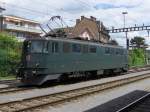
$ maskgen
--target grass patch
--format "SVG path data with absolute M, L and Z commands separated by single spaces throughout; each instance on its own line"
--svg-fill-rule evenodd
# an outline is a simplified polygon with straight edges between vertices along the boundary
M 7 76 L 0 76 L 0 81 L 5 80 L 15 80 L 16 79 L 15 75 L 9 75 Z

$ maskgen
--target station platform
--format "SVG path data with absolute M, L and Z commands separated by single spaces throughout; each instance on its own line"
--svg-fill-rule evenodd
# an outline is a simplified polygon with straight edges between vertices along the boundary
M 114 99 L 101 105 L 95 107 L 84 112 L 115 112 L 131 103 L 140 98 L 150 92 L 137 90 L 135 91 L 134 91 L 125 95 L 122 96 Z

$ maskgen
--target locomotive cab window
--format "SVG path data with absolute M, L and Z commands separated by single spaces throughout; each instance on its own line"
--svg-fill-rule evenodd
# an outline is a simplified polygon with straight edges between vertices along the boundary
M 34 53 L 48 53 L 48 42 L 44 41 L 32 41 L 31 44 L 31 52 Z
M 59 44 L 56 42 L 52 42 L 52 53 L 58 53 L 59 51 Z
M 32 41 L 31 46 L 31 52 L 34 53 L 42 53 L 43 46 L 43 42 L 39 41 Z

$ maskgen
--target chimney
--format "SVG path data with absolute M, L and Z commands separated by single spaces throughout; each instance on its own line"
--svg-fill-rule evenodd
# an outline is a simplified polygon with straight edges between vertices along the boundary
M 101 26 L 100 25 L 100 21 L 96 21 L 97 25 Z
M 101 27 L 101 31 L 102 31 L 104 27 L 103 22 L 101 22 L 100 29 Z
M 98 30 L 100 30 L 100 21 L 96 21 L 97 27 L 98 25 Z
M 80 21 L 80 19 L 76 19 L 76 23 L 77 25 Z
M 92 16 L 90 16 L 91 20 L 96 21 L 96 18 Z
M 81 20 L 82 20 L 86 17 L 83 16 L 81 16 Z

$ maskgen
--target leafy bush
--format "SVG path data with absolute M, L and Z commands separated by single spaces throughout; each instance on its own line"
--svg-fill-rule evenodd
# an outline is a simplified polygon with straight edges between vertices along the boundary
M 20 61 L 21 51 L 21 43 L 17 41 L 16 37 L 11 36 L 5 33 L 0 33 L 0 76 L 7 76 L 13 74 L 14 74 L 14 72 Z

